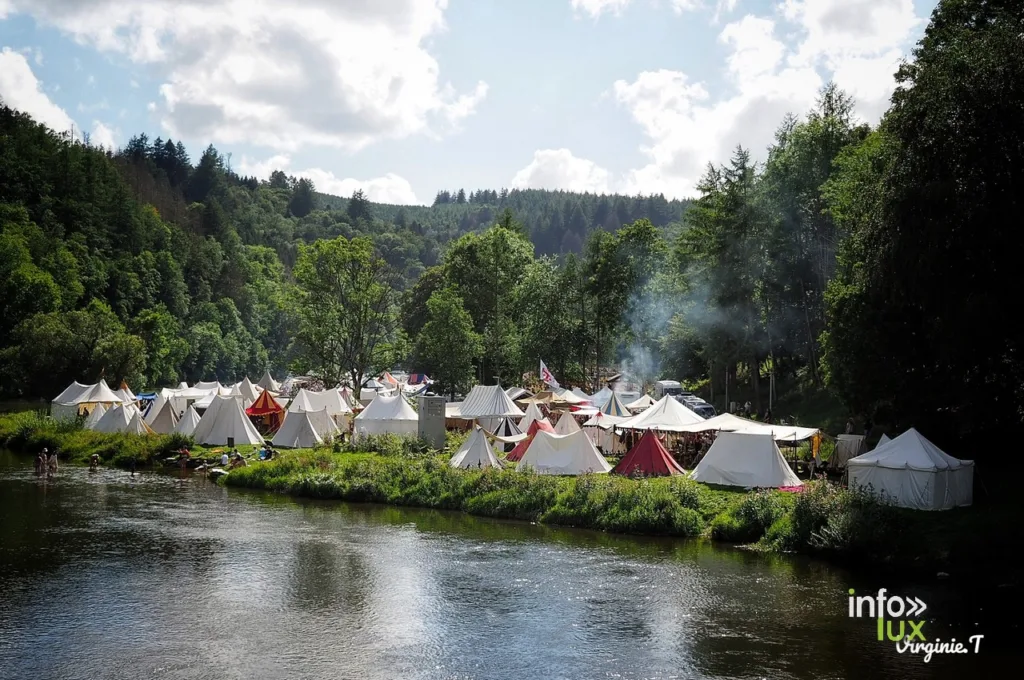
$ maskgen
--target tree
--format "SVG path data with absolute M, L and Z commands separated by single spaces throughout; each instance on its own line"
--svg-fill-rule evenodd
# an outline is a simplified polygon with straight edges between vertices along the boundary
M 314 210 L 315 206 L 314 186 L 311 180 L 304 178 L 300 178 L 296 184 L 289 202 L 288 211 L 290 215 L 300 218 L 304 217 Z
M 474 361 L 482 351 L 481 337 L 473 331 L 473 320 L 465 309 L 461 298 L 451 287 L 433 293 L 427 303 L 427 320 L 418 337 L 416 345 L 416 355 L 426 371 L 440 384 L 442 390 L 450 394 L 453 399 L 458 391 L 471 386 L 474 376 Z
M 332 240 L 320 240 L 301 248 L 294 273 L 297 284 L 298 339 L 302 357 L 311 370 L 328 385 L 338 385 L 346 375 L 357 389 L 366 375 L 391 367 L 399 340 L 397 310 L 396 271 L 374 252 L 372 242 L 365 238 L 347 239 L 340 237 Z
M 357 189 L 353 193 L 348 206 L 348 216 L 354 222 L 361 220 L 372 220 L 372 212 L 369 199 L 365 195 L 362 189 Z

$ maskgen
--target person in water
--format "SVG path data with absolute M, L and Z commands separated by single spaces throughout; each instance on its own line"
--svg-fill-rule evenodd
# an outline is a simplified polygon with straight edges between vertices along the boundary
M 48 472 L 51 474 L 55 474 L 58 470 L 58 460 L 57 455 L 55 450 L 54 452 L 50 453 L 48 460 Z
M 90 470 L 94 471 L 98 469 L 100 461 L 100 457 L 97 453 L 93 453 L 90 458 Z
M 134 477 L 137 463 L 137 459 L 135 455 L 131 456 L 129 464 L 129 468 L 131 472 L 131 476 Z
M 45 470 L 47 466 L 47 455 L 48 453 L 45 447 L 37 456 L 35 460 L 35 471 L 37 475 L 42 474 Z

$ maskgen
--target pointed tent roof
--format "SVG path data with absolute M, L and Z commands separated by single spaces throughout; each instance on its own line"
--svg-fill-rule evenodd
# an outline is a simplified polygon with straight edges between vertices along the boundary
M 155 433 L 160 434 L 171 434 L 175 429 L 178 420 L 177 415 L 174 411 L 171 402 L 165 400 L 158 406 L 159 410 L 154 414 L 152 418 L 147 418 L 146 423 L 149 428 Z M 153 408 L 157 408 L 156 402 Z
M 114 404 L 127 403 L 133 400 L 127 400 L 123 399 L 110 389 L 105 382 L 101 380 L 100 382 L 90 386 L 75 399 L 70 403 L 79 404 L 95 403 Z
M 138 400 L 136 395 L 131 391 L 126 382 L 127 381 L 122 380 L 117 390 L 114 390 L 114 393 L 121 397 L 124 402 L 128 403 L 133 402 Z
M 916 430 L 912 428 L 882 445 L 877 446 L 873 451 L 851 459 L 847 462 L 847 466 L 872 466 L 893 469 L 906 469 L 920 471 L 956 470 L 966 465 L 973 465 L 973 461 L 957 459 L 945 453 Z
M 137 409 L 130 405 L 126 405 L 118 403 L 113 405 L 99 420 L 94 429 L 96 432 L 110 433 L 123 432 L 127 430 Z
M 632 415 L 628 409 L 613 391 L 607 400 L 600 409 L 600 412 L 606 415 L 622 418 L 627 418 Z
M 331 389 L 320 392 L 309 391 L 303 388 L 296 395 L 289 406 L 289 412 L 309 412 L 327 409 L 331 415 L 351 413 L 352 409 L 345 403 L 340 392 L 336 389 Z
M 569 412 L 564 412 L 559 419 L 554 428 L 555 433 L 561 435 L 567 435 L 580 430 L 580 428 L 573 415 Z
M 626 408 L 630 410 L 640 410 L 649 408 L 655 404 L 654 400 L 650 395 L 644 394 L 639 398 L 625 405 Z
M 591 397 L 578 387 L 574 387 L 570 392 L 579 398 L 584 401 L 590 401 Z
M 169 402 L 168 390 L 164 389 L 157 393 L 157 395 L 154 400 L 150 403 L 149 407 L 144 414 L 144 418 L 147 423 L 151 425 L 153 421 L 159 413 L 165 403 Z
M 638 473 L 647 476 L 665 476 L 685 474 L 684 470 L 665 448 L 654 430 L 647 430 L 641 438 L 611 472 L 615 474 L 630 475 Z
M 256 384 L 263 389 L 275 392 L 280 391 L 281 384 L 273 378 L 268 369 Z
M 500 469 L 501 465 L 496 456 L 481 427 L 475 426 L 471 435 L 450 460 L 451 467 L 467 469 L 493 467 Z
M 506 394 L 515 401 L 531 397 L 533 396 L 531 392 L 521 387 L 510 387 L 505 390 Z
M 346 386 L 338 388 L 338 390 L 340 395 L 343 403 L 347 405 L 351 409 L 355 404 L 355 400 L 352 389 Z
M 608 473 L 612 467 L 596 448 L 587 435 L 581 430 L 567 435 L 559 435 L 545 431 L 539 431 L 529 444 L 528 448 L 516 468 L 518 470 L 530 469 L 539 474 L 560 475 L 577 475 L 589 473 Z
M 136 409 L 132 418 L 126 429 L 124 431 L 128 433 L 140 435 L 145 435 L 156 434 L 145 422 L 140 411 Z
M 880 438 L 875 447 L 876 449 L 880 446 L 892 440 L 887 434 L 883 433 Z
M 310 448 L 323 443 L 326 439 L 337 435 L 339 430 L 330 416 L 325 409 L 317 412 L 296 412 L 287 414 L 281 427 L 272 440 L 272 446 L 286 448 Z
M 54 403 L 65 404 L 70 404 L 75 403 L 79 396 L 88 391 L 92 386 L 73 381 L 68 387 L 52 400 Z
M 197 426 L 201 419 L 192 405 L 189 405 L 184 415 L 178 421 L 174 428 L 173 433 L 188 436 L 193 435 Z
M 253 404 L 259 396 L 259 392 L 247 376 L 243 380 L 236 385 L 236 387 L 248 404 Z
M 197 444 L 218 446 L 227 445 L 229 439 L 233 439 L 235 445 L 257 445 L 263 442 L 262 437 L 245 414 L 240 400 L 234 397 L 216 396 L 196 426 L 193 436 Z
M 84 423 L 84 428 L 86 429 L 93 430 L 106 412 L 107 408 L 101 402 L 95 406 L 86 419 Z
M 530 403 L 525 413 L 523 418 L 519 421 L 518 426 L 521 432 L 528 430 L 533 422 L 538 421 L 548 422 L 547 420 L 536 403 Z
M 492 434 L 501 437 L 509 437 L 522 434 L 515 421 L 512 417 L 505 417 L 499 420 Z M 502 443 L 499 447 L 504 453 L 508 453 L 514 449 L 516 443 Z
M 245 409 L 246 415 L 260 416 L 283 412 L 284 410 L 281 406 L 272 396 L 268 390 L 263 390 L 252 405 Z
M 704 422 L 704 419 L 677 401 L 671 395 L 666 395 L 653 406 L 641 413 L 617 425 L 616 429 L 627 429 L 642 430 L 651 429 L 675 432 L 686 431 L 687 426 Z
M 211 391 L 218 390 L 222 387 L 219 381 L 199 381 L 193 385 L 193 388 L 199 390 Z
M 474 386 L 461 404 L 460 411 L 461 418 L 467 419 L 503 417 L 507 416 L 522 417 L 524 413 L 512 400 L 500 386 L 496 385 L 485 386 L 479 385 Z
M 381 382 L 393 388 L 397 387 L 399 383 L 397 379 L 389 372 L 385 371 L 382 375 L 380 379 Z
M 584 423 L 583 427 L 599 427 L 606 430 L 618 425 L 632 417 L 633 416 L 617 416 L 609 415 L 599 411 Z
M 404 398 L 399 395 L 389 396 L 379 395 L 354 419 L 358 421 L 375 420 L 418 420 L 418 415 Z
M 606 385 L 600 390 L 590 397 L 590 401 L 596 406 L 600 408 L 602 406 L 607 402 L 613 393 L 613 391 Z
M 527 432 L 527 438 L 519 442 L 507 456 L 507 460 L 515 462 L 521 460 L 528 449 L 536 434 L 541 431 L 554 433 L 554 429 L 546 419 L 532 421 Z
M 754 434 L 734 432 L 721 432 L 690 476 L 694 480 L 710 484 L 748 488 L 772 488 L 802 486 L 802 482 L 798 479 L 784 459 L 771 434 Z

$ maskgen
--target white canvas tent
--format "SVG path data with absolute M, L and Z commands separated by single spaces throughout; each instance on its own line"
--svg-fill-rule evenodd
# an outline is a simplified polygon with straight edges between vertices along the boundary
M 124 403 L 134 403 L 138 400 L 135 394 L 126 386 L 112 392 Z
M 532 393 L 524 388 L 520 387 L 510 387 L 505 390 L 506 393 L 511 399 L 516 400 L 532 397 Z
M 521 432 L 527 432 L 531 423 L 535 421 L 541 421 L 546 420 L 538 405 L 535 403 L 530 403 L 523 418 L 519 421 L 518 426 Z
M 147 417 L 146 423 L 156 434 L 169 434 L 173 432 L 178 421 L 177 415 L 174 411 L 171 402 L 164 400 L 155 414 L 151 412 L 152 417 Z M 154 410 L 158 404 L 154 403 Z
M 141 413 L 138 409 L 135 409 L 134 413 L 127 427 L 124 431 L 132 434 L 143 435 L 154 434 L 154 432 L 145 422 Z
M 619 416 L 609 415 L 601 411 L 594 415 L 583 424 L 583 429 L 599 449 L 606 455 L 615 454 L 626 454 L 625 443 L 614 437 L 614 428 L 629 418 L 628 416 Z
M 959 460 L 945 453 L 913 428 L 866 454 L 848 460 L 849 488 L 858 488 L 880 496 L 901 507 L 923 510 L 939 510 L 971 505 L 973 501 L 973 478 L 974 462 L 970 460 Z
M 97 404 L 86 419 L 84 423 L 84 429 L 94 430 L 104 414 L 106 413 L 107 409 L 103 404 Z
M 513 437 L 523 434 L 516 424 L 515 420 L 510 417 L 506 417 L 499 420 L 492 433 L 493 436 L 504 438 Z M 501 444 L 500 448 L 504 453 L 508 453 L 516 447 L 516 442 L 505 442 Z
M 100 419 L 95 426 L 94 430 L 98 432 L 109 433 L 115 433 L 128 431 L 134 416 L 139 411 L 134 405 L 128 404 L 114 404 Z
M 280 383 L 273 378 L 268 369 L 256 385 L 265 390 L 269 390 L 272 392 L 279 392 L 281 387 Z
M 235 387 L 243 398 L 243 405 L 247 407 L 253 404 L 259 396 L 259 391 L 247 376 L 235 386 Z
M 644 394 L 640 398 L 630 402 L 624 406 L 629 410 L 635 412 L 639 412 L 651 407 L 656 403 L 650 395 Z
M 686 431 L 689 426 L 704 422 L 704 419 L 677 401 L 671 395 L 667 395 L 643 412 L 616 425 L 616 430 L 644 430 L 651 429 L 664 432 L 679 432 Z
M 559 419 L 555 426 L 555 433 L 561 435 L 567 435 L 581 430 L 580 426 L 570 412 L 564 412 Z
M 501 466 L 481 427 L 475 426 L 471 435 L 450 460 L 451 467 L 456 468 L 470 469 L 491 467 L 500 468 Z
M 729 413 L 723 413 L 684 427 L 678 431 L 685 432 L 739 432 L 749 434 L 769 434 L 778 442 L 787 443 L 794 443 L 808 439 L 818 432 L 819 428 L 802 427 L 768 424 L 745 418 Z
M 574 387 L 571 391 L 574 395 L 584 401 L 590 401 L 591 397 L 578 387 Z
M 200 421 L 200 417 L 193 406 L 189 405 L 183 416 L 178 421 L 174 428 L 173 433 L 187 436 L 191 436 L 194 434 L 196 427 Z
M 887 434 L 883 433 L 880 438 L 875 447 L 876 449 L 880 446 L 892 440 Z
M 460 417 L 465 419 L 513 417 L 521 417 L 525 414 L 513 401 L 501 387 L 497 385 L 484 386 L 478 385 L 473 387 L 469 393 L 461 403 L 460 412 Z
M 264 440 L 244 412 L 241 401 L 234 397 L 216 396 L 196 426 L 193 436 L 197 444 L 203 445 L 220 446 L 229 445 L 229 440 L 233 440 L 233 445 L 259 445 Z
M 112 392 L 104 380 L 88 386 L 75 381 L 51 402 L 51 416 L 57 420 L 73 420 L 83 408 L 89 409 L 97 404 L 104 404 L 108 406 L 122 403 L 122 399 Z
M 327 440 L 337 436 L 340 431 L 329 413 L 325 410 L 310 412 L 290 412 L 286 414 L 284 421 L 272 441 L 273 446 L 283 448 L 309 448 L 322 444 Z
M 747 488 L 773 488 L 802 486 L 801 482 L 787 464 L 771 434 L 755 434 L 722 432 L 690 475 L 692 479 L 704 483 Z
M 607 473 L 613 468 L 598 451 L 584 432 L 578 431 L 568 435 L 559 435 L 540 430 L 535 433 L 533 439 L 516 469 L 520 471 L 530 469 L 540 474 L 555 475 L 577 475 L 589 473 Z
M 600 409 L 609 400 L 614 391 L 607 386 L 603 386 L 602 389 L 590 397 L 590 402 Z
M 418 435 L 418 415 L 408 402 L 400 395 L 389 396 L 379 395 L 354 419 L 354 437 L 390 433 L 402 435 Z

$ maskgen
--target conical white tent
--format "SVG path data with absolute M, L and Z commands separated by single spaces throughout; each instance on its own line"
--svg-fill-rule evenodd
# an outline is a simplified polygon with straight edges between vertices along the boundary
M 101 380 L 98 384 L 86 385 L 74 382 L 59 395 L 51 404 L 51 416 L 58 420 L 71 420 L 77 417 L 79 410 L 93 404 L 104 404 L 109 405 L 122 403 L 122 399 L 109 389 L 105 381 Z
M 137 397 L 127 387 L 112 391 L 114 392 L 112 393 L 117 396 L 123 403 L 133 403 L 137 401 Z
M 217 396 L 213 400 L 195 428 L 193 436 L 197 444 L 219 446 L 228 445 L 231 438 L 234 445 L 257 445 L 263 442 L 262 437 L 244 413 L 241 402 L 238 398 Z
M 603 388 L 590 397 L 590 402 L 600 409 L 609 400 L 613 392 L 608 386 L 604 386 Z
M 483 418 L 496 418 L 508 416 L 521 417 L 525 414 L 512 400 L 500 386 L 496 385 L 485 386 L 478 385 L 473 387 L 462 403 L 460 409 L 461 417 L 468 420 Z
M 378 394 L 371 403 L 354 419 L 354 437 L 390 433 L 404 435 L 418 435 L 418 414 L 401 395 L 387 396 Z
M 154 434 L 154 432 L 145 422 L 140 411 L 136 409 L 132 418 L 127 427 L 124 431 L 131 434 L 144 435 Z
M 292 412 L 287 414 L 281 427 L 271 442 L 274 447 L 287 448 L 310 448 L 324 443 L 325 439 L 331 437 L 337 432 L 337 428 L 330 416 L 324 411 L 317 412 Z
M 566 411 L 561 416 L 555 426 L 555 433 L 561 435 L 567 435 L 579 431 L 581 429 L 575 419 L 570 412 Z
M 875 447 L 876 448 L 892 440 L 887 434 L 883 433 Z
M 84 429 L 94 430 L 101 419 L 105 415 L 107 408 L 102 404 L 97 404 L 90 413 L 84 423 Z
M 535 421 L 547 420 L 536 403 L 530 403 L 523 418 L 519 421 L 518 426 L 521 432 L 525 432 L 528 431 L 530 424 Z
M 152 417 L 146 419 L 146 423 L 156 434 L 169 434 L 174 432 L 178 419 L 176 414 L 170 401 L 164 400 L 155 414 L 151 411 Z M 155 409 L 158 403 L 154 403 Z
M 606 402 L 600 408 L 600 412 L 606 415 L 615 417 L 623 420 L 633 415 L 630 411 L 628 406 L 624 405 L 616 394 L 612 392 Z
M 521 471 L 527 469 L 533 470 L 539 474 L 556 475 L 577 475 L 589 473 L 607 473 L 613 468 L 597 450 L 592 442 L 581 430 L 568 435 L 560 435 L 538 430 L 516 469 Z
M 656 402 L 650 395 L 644 394 L 640 398 L 630 402 L 624 406 L 631 411 L 638 412 L 644 410 L 653 406 Z
M 503 438 L 523 434 L 516 424 L 515 420 L 511 417 L 506 417 L 499 420 L 492 434 Z M 501 444 L 499 448 L 505 453 L 508 453 L 514 449 L 516 445 L 515 441 Z
M 957 459 L 945 453 L 916 430 L 912 428 L 870 452 L 847 461 L 850 489 L 859 488 L 882 497 L 898 506 L 923 510 L 939 510 L 971 505 L 973 500 L 973 461 Z
M 138 410 L 132 405 L 128 404 L 114 404 L 100 419 L 93 430 L 98 432 L 111 433 L 124 432 L 128 430 L 133 417 Z
M 144 413 L 144 419 L 146 423 L 152 425 L 152 423 L 163 407 L 169 400 L 167 396 L 165 396 L 165 392 L 170 393 L 168 390 L 162 390 L 157 393 L 155 398 Z
M 272 392 L 279 392 L 281 387 L 280 383 L 273 378 L 268 370 L 264 374 L 257 384 L 261 388 L 265 390 L 269 390 Z
M 235 386 L 243 399 L 243 406 L 249 406 L 256 401 L 260 393 L 247 376 Z
M 802 486 L 801 482 L 786 463 L 771 434 L 756 434 L 721 432 L 703 458 L 690 475 L 693 480 L 710 484 L 748 488 L 773 488 Z
M 685 431 L 687 426 L 702 422 L 703 418 L 681 404 L 671 396 L 666 395 L 653 406 L 641 413 L 617 425 L 615 429 L 627 429 L 640 430 L 653 429 L 657 431 L 676 432 Z
M 483 428 L 475 426 L 471 435 L 450 460 L 451 467 L 456 468 L 470 469 L 491 467 L 500 468 L 500 463 L 496 457 L 492 448 L 486 437 Z
M 591 397 L 578 387 L 574 387 L 571 391 L 577 397 L 584 401 L 590 401 Z
M 178 421 L 174 428 L 173 433 L 188 436 L 192 436 L 197 426 L 201 419 L 193 406 L 189 405 L 185 413 Z

